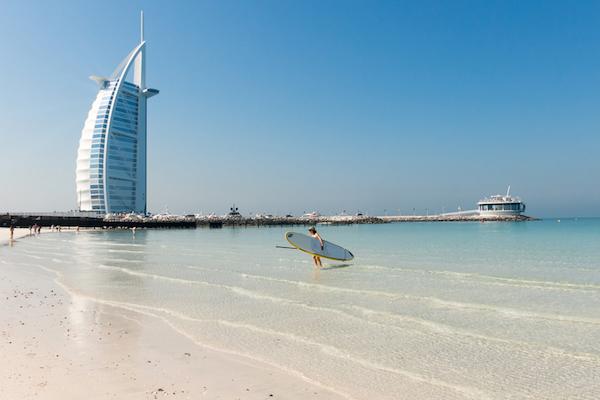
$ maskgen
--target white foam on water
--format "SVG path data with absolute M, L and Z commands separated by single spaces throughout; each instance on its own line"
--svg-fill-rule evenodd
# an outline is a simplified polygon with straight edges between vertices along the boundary
M 299 303 L 283 298 L 263 294 L 240 287 L 215 283 L 213 283 L 206 281 L 172 277 L 152 273 L 137 271 L 122 267 L 101 264 L 96 267 L 100 269 L 118 271 L 129 275 L 159 280 L 186 285 L 197 285 L 222 289 L 226 290 L 244 297 L 261 300 L 267 300 L 271 302 L 290 305 L 299 305 Z
M 142 263 L 146 262 L 144 260 L 134 259 L 129 259 L 111 258 L 107 258 L 106 261 L 109 262 L 114 262 L 133 263 Z
M 528 348 L 540 353 L 540 358 L 545 353 L 551 354 L 557 356 L 589 361 L 600 362 L 600 355 L 590 353 L 580 352 L 574 353 L 558 347 L 541 344 L 522 341 L 481 334 L 476 332 L 433 321 L 406 315 L 402 315 L 385 311 L 375 310 L 360 306 L 352 305 L 348 308 L 358 311 L 366 316 L 379 316 L 390 322 L 395 320 L 404 323 L 417 324 L 437 333 L 452 336 L 466 336 L 481 341 L 486 341 L 499 343 Z M 395 325 L 387 323 L 383 326 L 390 326 L 394 327 Z
M 144 244 L 130 243 L 124 243 L 105 241 L 94 241 L 92 242 L 86 242 L 86 245 L 88 245 L 105 248 L 106 247 L 132 247 L 143 248 L 148 247 Z
M 373 290 L 357 289 L 310 283 L 287 279 L 270 277 L 242 272 L 229 271 L 206 267 L 190 266 L 186 268 L 215 272 L 235 274 L 239 275 L 245 278 L 255 279 L 292 285 L 306 289 L 313 289 L 323 291 L 329 291 L 380 296 L 397 299 L 401 298 L 415 300 L 431 302 L 439 307 L 450 307 L 502 313 L 512 318 L 529 318 L 546 319 L 577 322 L 595 324 L 600 323 L 599 319 L 591 318 L 525 311 L 507 307 L 501 307 L 479 303 L 474 303 L 450 301 L 429 296 L 418 296 Z M 456 273 L 445 271 L 417 271 L 426 274 L 430 273 L 455 276 L 481 276 L 477 274 L 465 273 Z M 579 288 L 577 290 L 584 285 L 567 284 Z M 494 279 L 505 280 L 505 278 L 488 277 Z M 594 287 L 594 285 L 587 285 L 586 287 Z
M 40 251 L 22 251 L 22 253 L 34 256 L 38 256 L 41 257 L 46 258 L 49 256 L 70 257 L 69 255 L 64 253 L 65 252 L 55 252 L 44 250 Z
M 529 318 L 551 320 L 566 321 L 578 323 L 595 324 L 600 324 L 600 319 L 594 318 L 535 312 L 486 304 L 462 302 L 446 300 L 430 296 L 420 296 L 365 289 L 357 289 L 310 283 L 279 278 L 275 278 L 245 273 L 242 273 L 244 277 L 291 284 L 303 288 L 308 288 L 323 291 L 351 293 L 364 295 L 385 297 L 392 299 L 409 299 L 427 302 L 436 307 L 444 308 L 467 309 L 500 313 L 513 318 Z
M 400 278 L 404 277 L 406 273 L 413 273 L 423 275 L 438 275 L 456 278 L 461 282 L 471 282 L 479 284 L 500 285 L 530 288 L 552 289 L 561 290 L 577 290 L 600 291 L 600 285 L 592 284 L 582 284 L 567 282 L 549 281 L 535 280 L 520 278 L 510 278 L 493 276 L 474 273 L 438 270 L 397 267 L 390 267 L 375 265 L 361 265 L 360 268 L 369 269 L 382 270 L 395 273 L 389 275 Z
M 537 344 L 533 344 L 526 342 L 500 338 L 493 336 L 485 335 L 464 329 L 453 327 L 449 325 L 410 316 L 401 315 L 384 311 L 374 310 L 364 307 L 352 305 L 348 308 L 359 311 L 364 316 L 374 315 L 383 317 L 389 321 L 397 320 L 407 323 L 417 324 L 432 331 L 448 335 L 456 335 L 469 337 L 474 339 L 507 344 L 530 348 L 540 353 L 547 353 L 572 358 L 599 361 L 600 357 L 596 355 L 582 352 L 574 353 L 552 346 Z M 217 284 L 204 281 L 176 278 L 150 273 L 135 271 L 121 267 L 100 265 L 99 268 L 119 271 L 131 275 L 156 279 L 188 285 L 201 285 L 228 290 L 238 295 L 253 299 L 267 301 L 288 306 L 297 307 L 312 311 L 328 313 L 351 319 L 361 323 L 373 324 L 387 328 L 400 328 L 390 322 L 382 323 L 369 320 L 335 308 L 311 305 L 304 303 L 261 293 L 236 286 Z M 199 267 L 203 270 L 220 271 L 216 269 Z M 249 276 L 242 272 L 241 276 Z
M 40 260 L 44 259 L 46 258 L 38 255 L 25 253 L 24 254 L 25 256 Z
M 135 250 L 117 249 L 108 249 L 107 251 L 110 253 L 123 253 L 140 254 L 144 254 L 144 251 L 140 250 Z

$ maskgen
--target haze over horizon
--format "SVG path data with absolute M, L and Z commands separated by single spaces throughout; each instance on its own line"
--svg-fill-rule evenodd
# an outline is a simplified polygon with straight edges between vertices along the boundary
M 234 201 L 242 213 L 299 213 L 316 210 L 327 213 L 363 211 L 370 214 L 439 212 L 473 208 L 483 196 L 505 192 L 507 186 L 526 202 L 528 216 L 598 216 L 600 165 L 600 111 L 600 2 L 577 2 L 577 6 L 553 1 L 441 2 L 344 2 L 340 1 L 184 2 L 164 3 L 156 1 L 104 2 L 101 8 L 81 2 L 50 3 L 6 1 L 0 18 L 0 71 L 4 86 L 0 102 L 0 136 L 2 140 L 0 211 L 64 211 L 76 208 L 75 163 L 80 132 L 98 88 L 89 75 L 109 75 L 139 41 L 139 11 L 144 9 L 148 84 L 162 91 L 148 107 L 148 203 L 150 212 L 225 213 Z

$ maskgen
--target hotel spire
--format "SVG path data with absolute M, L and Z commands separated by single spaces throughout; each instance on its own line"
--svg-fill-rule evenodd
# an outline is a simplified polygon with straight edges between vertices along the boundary
M 140 15 L 140 30 L 141 38 L 140 43 L 144 42 L 144 15 L 143 10 L 141 10 Z

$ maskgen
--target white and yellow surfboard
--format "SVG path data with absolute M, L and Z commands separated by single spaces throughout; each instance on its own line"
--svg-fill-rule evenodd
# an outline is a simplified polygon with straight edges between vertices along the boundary
M 300 233 L 290 232 L 286 232 L 285 237 L 288 242 L 295 248 L 311 255 L 338 261 L 348 261 L 354 258 L 353 254 L 348 250 L 340 246 L 327 241 L 323 240 L 324 245 L 322 250 L 319 240 L 308 235 Z

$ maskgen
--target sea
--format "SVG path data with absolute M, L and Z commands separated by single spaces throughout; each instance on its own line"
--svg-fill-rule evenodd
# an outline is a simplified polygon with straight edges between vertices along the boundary
M 311 256 L 294 249 L 276 248 L 288 245 L 284 238 L 286 230 L 304 232 L 307 227 L 278 227 L 171 230 L 119 230 L 46 234 L 20 240 L 12 247 L 0 247 L 1 262 L 33 266 L 53 273 L 58 283 L 75 296 L 163 320 L 181 334 L 205 346 L 279 368 L 349 399 L 600 399 L 600 219 L 581 218 L 522 222 L 432 222 L 368 225 L 316 226 L 323 238 L 350 249 L 356 258 L 349 262 L 325 261 L 322 269 L 313 268 Z

